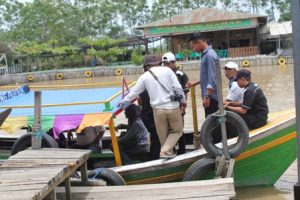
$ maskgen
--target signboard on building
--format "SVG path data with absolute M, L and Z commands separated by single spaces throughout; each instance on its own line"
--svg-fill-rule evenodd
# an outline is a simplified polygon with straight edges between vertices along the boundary
M 257 23 L 255 19 L 239 19 L 241 20 L 236 20 L 219 22 L 215 22 L 198 24 L 177 25 L 170 26 L 154 27 L 146 28 L 144 32 L 146 36 L 165 35 L 181 33 L 188 33 L 200 31 L 206 32 L 209 31 L 223 30 L 232 29 L 237 29 L 251 27 L 255 27 Z

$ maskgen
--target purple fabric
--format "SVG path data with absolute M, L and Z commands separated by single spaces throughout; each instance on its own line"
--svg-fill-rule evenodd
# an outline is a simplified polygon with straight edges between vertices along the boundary
M 76 129 L 81 123 L 84 116 L 83 114 L 81 115 L 59 115 L 55 116 L 53 130 L 53 134 L 55 139 L 59 138 L 59 134 L 63 131 L 74 129 Z

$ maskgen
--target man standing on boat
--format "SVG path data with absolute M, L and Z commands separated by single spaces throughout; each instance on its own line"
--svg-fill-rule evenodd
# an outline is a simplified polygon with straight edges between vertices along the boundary
M 164 66 L 168 67 L 174 72 L 177 77 L 180 84 L 183 90 L 185 95 L 185 99 L 187 99 L 187 94 L 189 91 L 188 87 L 187 86 L 188 81 L 188 77 L 183 71 L 179 70 L 177 66 L 176 65 L 176 59 L 173 53 L 169 52 L 166 52 L 162 57 L 162 61 Z M 185 147 L 185 140 L 184 135 L 182 135 L 178 142 L 178 147 L 179 145 L 177 152 L 178 155 L 183 154 L 184 154 L 186 150 Z M 182 110 L 182 116 L 184 119 L 185 111 L 185 110 Z
M 204 35 L 200 33 L 193 33 L 188 40 L 189 43 L 193 51 L 196 52 L 202 53 L 201 57 L 200 68 L 200 80 L 195 82 L 190 82 L 186 85 L 191 86 L 195 86 L 201 84 L 202 97 L 204 110 L 205 110 L 205 117 L 217 111 L 218 109 L 217 85 L 216 76 L 216 69 L 215 65 L 219 58 L 216 53 L 208 43 L 208 39 Z
M 215 68 L 216 63 L 219 59 L 216 53 L 208 43 L 208 39 L 204 35 L 200 33 L 193 33 L 188 39 L 192 51 L 201 53 L 200 70 L 200 80 L 195 82 L 190 82 L 187 84 L 189 87 L 198 85 L 199 83 L 201 86 L 201 92 L 203 105 L 205 113 L 205 117 L 217 111 L 218 109 L 217 83 L 216 76 L 216 66 Z M 195 136 L 194 134 L 195 148 L 200 148 L 199 139 L 196 134 Z
M 229 91 L 227 96 L 225 102 L 231 102 L 229 101 L 236 102 L 243 102 L 244 88 L 240 88 L 235 80 L 234 80 L 236 76 L 238 70 L 238 66 L 235 62 L 229 61 L 231 62 L 227 62 L 224 67 L 226 79 L 227 77 L 229 80 Z
M 226 102 L 225 107 L 226 109 L 237 113 L 244 119 L 249 129 L 253 129 L 261 127 L 267 123 L 268 115 L 268 111 L 267 100 L 263 92 L 259 86 L 251 81 L 251 71 L 244 69 L 238 71 L 235 79 L 240 87 L 245 89 L 244 95 L 243 102 Z
M 183 122 L 181 113 L 181 109 L 185 109 L 186 105 L 186 101 L 184 97 L 184 93 L 178 81 L 176 76 L 172 70 L 166 67 L 158 66 L 161 64 L 161 60 L 156 58 L 156 56 L 151 55 L 145 56 L 144 63 L 144 67 L 149 67 L 149 70 L 139 77 L 136 84 L 125 97 L 120 103 L 121 104 L 131 101 L 138 97 L 141 93 L 147 90 L 150 98 L 150 103 L 153 109 L 154 118 L 157 132 L 159 137 L 160 142 L 162 147 L 160 153 L 160 158 L 171 158 L 175 156 L 173 149 L 175 145 L 178 141 L 182 134 L 183 130 Z

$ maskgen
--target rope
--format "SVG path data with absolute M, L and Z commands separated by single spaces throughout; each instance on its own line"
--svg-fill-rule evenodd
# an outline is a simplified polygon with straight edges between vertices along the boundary
M 42 139 L 43 138 L 43 134 L 45 134 L 41 131 L 34 131 L 32 134 L 32 136 L 37 137 L 35 138 Z
M 224 109 L 224 114 L 219 114 L 215 113 L 214 116 L 215 116 L 219 119 L 217 119 L 218 123 L 226 122 L 227 121 L 226 116 L 226 112 Z
M 95 170 L 96 174 L 91 178 L 89 179 L 94 180 L 98 177 L 96 176 L 98 176 L 106 169 L 104 168 L 98 168 L 96 169 Z

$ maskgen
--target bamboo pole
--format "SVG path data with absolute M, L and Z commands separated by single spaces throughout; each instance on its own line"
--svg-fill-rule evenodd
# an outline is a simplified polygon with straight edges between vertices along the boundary
M 112 118 L 109 123 L 109 128 L 111 136 L 111 138 L 113 149 L 116 165 L 117 166 L 122 166 L 121 155 L 120 157 L 120 152 L 117 139 L 113 120 Z
M 193 133 L 194 137 L 194 145 L 195 149 L 199 149 L 200 147 L 200 143 L 199 139 L 200 140 L 198 128 L 197 110 L 196 101 L 195 86 L 192 86 L 191 89 L 191 97 L 192 109 L 193 121 L 194 135 Z

